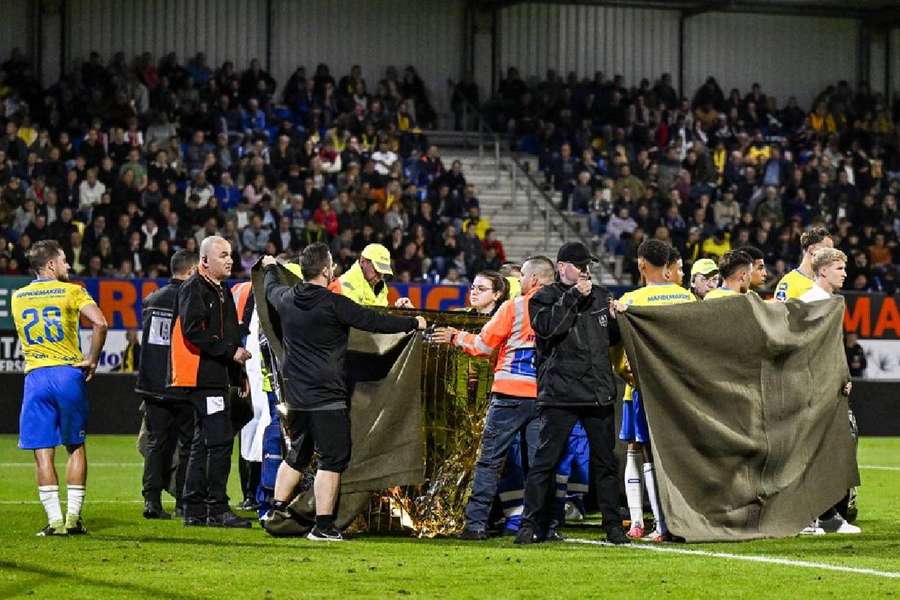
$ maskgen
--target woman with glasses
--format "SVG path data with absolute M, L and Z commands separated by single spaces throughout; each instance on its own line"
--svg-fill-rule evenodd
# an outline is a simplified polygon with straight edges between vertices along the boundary
M 475 277 L 470 287 L 469 300 L 470 306 L 462 310 L 469 312 L 487 316 L 492 316 L 503 302 L 508 298 L 508 285 L 505 279 L 500 273 L 493 271 L 481 271 Z

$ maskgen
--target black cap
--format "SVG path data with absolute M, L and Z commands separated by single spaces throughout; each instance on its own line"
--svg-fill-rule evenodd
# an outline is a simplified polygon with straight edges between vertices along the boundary
M 579 266 L 583 266 L 593 262 L 598 262 L 599 260 L 596 256 L 592 255 L 586 246 L 580 242 L 567 242 L 561 246 L 556 257 L 558 262 L 567 262 Z

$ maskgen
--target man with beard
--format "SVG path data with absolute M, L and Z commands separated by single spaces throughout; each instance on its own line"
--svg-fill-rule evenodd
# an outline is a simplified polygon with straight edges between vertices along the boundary
M 86 534 L 81 517 L 87 473 L 85 433 L 88 410 L 86 383 L 93 377 L 106 336 L 107 323 L 97 304 L 81 286 L 68 282 L 68 266 L 62 248 L 54 239 L 37 242 L 28 251 L 28 261 L 37 278 L 14 293 L 11 303 L 13 316 L 25 361 L 25 383 L 20 420 L 19 448 L 34 451 L 39 496 L 49 523 L 36 535 L 43 536 Z M 55 447 L 64 444 L 69 455 L 66 472 L 67 486 L 67 515 L 63 521 L 59 497 L 58 479 L 54 463 Z M 79 320 L 83 315 L 93 327 L 89 354 L 82 356 L 79 343 Z
M 313 541 L 342 541 L 342 535 L 335 525 L 334 511 L 340 486 L 341 474 L 349 464 L 351 449 L 349 402 L 350 397 L 344 371 L 350 328 L 380 333 L 399 333 L 425 329 L 426 323 L 422 316 L 404 317 L 383 314 L 364 307 L 343 295 L 333 293 L 327 288 L 334 279 L 334 265 L 328 245 L 316 242 L 303 250 L 300 261 L 304 281 L 290 287 L 279 283 L 274 257 L 264 256 L 266 297 L 275 309 L 281 321 L 285 350 L 283 370 L 287 408 L 287 428 L 291 435 L 290 450 L 279 468 L 272 507 L 276 511 L 286 511 L 301 479 L 301 471 L 308 466 L 314 450 L 318 451 L 318 468 L 314 483 L 316 523 L 307 538 Z

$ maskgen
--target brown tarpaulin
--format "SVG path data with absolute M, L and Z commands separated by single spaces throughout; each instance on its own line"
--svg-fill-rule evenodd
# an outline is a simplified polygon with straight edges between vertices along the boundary
M 424 443 L 420 387 L 421 371 L 421 336 L 414 334 L 372 334 L 351 329 L 347 362 L 347 371 L 355 382 L 351 402 L 351 433 L 353 446 L 350 464 L 342 476 L 341 493 L 336 521 L 339 527 L 348 526 L 368 503 L 370 492 L 395 486 L 420 485 L 424 480 Z M 262 331 L 266 334 L 276 358 L 283 364 L 280 321 L 265 299 L 261 269 L 253 269 L 252 282 Z M 314 502 L 311 489 L 300 495 L 290 506 L 300 520 L 267 525 L 267 529 L 283 535 L 303 535 L 314 520 Z M 281 266 L 279 270 L 280 279 L 290 286 L 299 279 Z
M 768 303 L 753 294 L 738 297 L 665 307 L 630 307 L 621 322 L 626 352 L 636 375 L 649 422 L 661 500 L 671 531 L 691 542 L 743 540 L 794 535 L 843 497 L 848 488 L 859 483 L 854 447 L 848 423 L 848 405 L 840 390 L 849 377 L 842 341 L 843 298 L 838 297 L 815 303 Z

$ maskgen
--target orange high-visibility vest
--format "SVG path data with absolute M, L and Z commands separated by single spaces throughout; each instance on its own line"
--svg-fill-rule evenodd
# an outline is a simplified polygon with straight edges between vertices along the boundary
M 537 394 L 534 341 L 536 337 L 531 326 L 528 305 L 529 300 L 540 287 L 535 287 L 528 294 L 514 298 L 503 303 L 496 313 L 478 334 L 461 332 L 454 337 L 454 344 L 470 355 L 481 356 L 490 355 L 499 348 L 492 389 L 495 393 L 525 398 L 535 398 Z
M 230 289 L 235 303 L 238 320 L 239 324 L 244 324 L 244 315 L 247 303 L 252 295 L 252 284 L 249 282 L 243 282 L 235 285 Z

